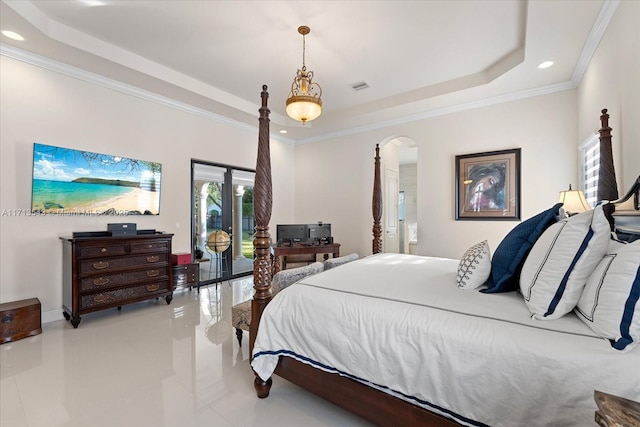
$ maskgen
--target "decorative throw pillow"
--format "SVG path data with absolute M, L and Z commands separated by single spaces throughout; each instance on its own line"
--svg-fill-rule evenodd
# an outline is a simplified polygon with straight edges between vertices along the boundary
M 638 301 L 640 297 L 640 240 L 630 244 L 626 244 L 613 240 L 610 244 L 607 253 L 598 264 L 589 278 L 576 307 L 575 311 L 580 319 L 584 321 L 592 330 L 602 337 L 610 340 L 612 345 L 615 349 L 628 351 L 637 345 L 640 340 L 640 305 Z
M 549 226 L 556 222 L 562 203 L 558 203 L 551 208 L 538 214 L 519 224 L 511 230 L 498 246 L 493 256 L 490 278 L 487 282 L 488 288 L 480 291 L 487 293 L 492 293 L 514 291 L 518 289 L 518 282 L 521 268 L 527 255 L 536 241 Z
M 458 265 L 456 282 L 459 288 L 464 289 L 475 289 L 484 284 L 489 276 L 491 269 L 491 257 L 488 242 L 485 240 L 472 246 L 465 252 Z
M 604 214 L 601 204 L 594 209 L 562 220 L 548 228 L 533 246 L 522 268 L 520 279 L 520 290 L 530 311 L 535 319 L 556 319 L 571 311 L 576 305 L 589 276 L 607 251 L 611 234 L 609 223 Z

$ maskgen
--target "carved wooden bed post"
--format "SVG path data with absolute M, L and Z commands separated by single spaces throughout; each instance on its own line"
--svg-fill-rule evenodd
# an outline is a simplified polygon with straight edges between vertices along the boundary
M 375 152 L 374 173 L 374 181 L 372 202 L 373 224 L 372 233 L 373 231 L 372 252 L 374 254 L 382 252 L 382 241 L 381 237 L 382 229 L 381 225 L 382 205 L 382 199 L 380 169 L 379 144 L 376 144 Z
M 618 200 L 618 192 L 614 164 L 613 162 L 611 128 L 608 124 L 609 115 L 607 113 L 607 109 L 603 109 L 600 116 L 601 124 L 599 131 L 599 137 L 600 143 L 599 152 L 600 156 L 599 163 L 599 171 L 597 195 L 597 201 L 605 200 L 612 201 Z M 603 209 L 610 223 L 611 230 L 614 231 L 614 221 L 612 215 L 615 210 L 614 204 L 610 203 L 603 206 Z
M 607 113 L 607 109 L 603 109 L 600 117 L 601 121 L 601 127 L 599 131 L 600 149 L 599 172 L 597 196 L 598 201 L 604 200 L 613 201 L 618 199 L 618 193 L 613 159 L 612 150 L 612 145 L 611 128 L 608 124 L 609 115 Z
M 268 96 L 267 85 L 263 85 L 261 95 L 262 103 L 260 108 L 258 145 L 254 189 L 254 203 L 255 233 L 253 242 L 255 254 L 253 276 L 255 293 L 252 300 L 251 309 L 251 318 L 249 340 L 250 354 L 252 355 L 260 318 L 264 309 L 272 297 L 271 282 L 271 268 L 270 249 L 271 241 L 269 231 L 269 223 L 272 211 L 272 185 L 270 155 L 269 124 L 269 117 L 270 111 L 267 105 Z M 272 380 L 263 381 L 256 375 L 254 382 L 254 386 L 259 397 L 263 398 L 268 396 Z

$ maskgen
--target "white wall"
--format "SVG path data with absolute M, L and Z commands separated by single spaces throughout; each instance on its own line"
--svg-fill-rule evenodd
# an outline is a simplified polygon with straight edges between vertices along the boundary
M 0 204 L 3 214 L 0 218 L 0 302 L 36 297 L 41 300 L 44 320 L 61 317 L 62 291 L 62 254 L 59 236 L 66 236 L 75 231 L 105 231 L 109 222 L 136 222 L 139 228 L 160 230 L 174 234 L 173 252 L 190 252 L 190 162 L 191 158 L 249 168 L 255 168 L 258 114 L 256 109 L 256 129 L 234 127 L 101 87 L 2 56 L 0 61 L 0 166 Z M 45 217 L 12 214 L 16 209 L 30 209 L 33 142 L 158 162 L 162 164 L 162 180 L 160 215 L 151 217 L 99 217 L 95 216 Z M 273 170 L 274 205 L 273 220 L 293 221 L 293 165 L 294 145 L 271 140 Z M 256 106 L 259 102 L 261 88 L 256 88 Z
M 331 221 L 335 238 L 342 244 L 342 253 L 355 251 L 365 255 L 371 253 L 371 234 L 372 222 L 371 205 L 374 145 L 400 135 L 412 138 L 418 145 L 417 185 L 418 254 L 459 258 L 468 247 L 486 238 L 494 250 L 506 233 L 516 225 L 516 221 L 455 221 L 455 155 L 522 147 L 522 190 L 521 217 L 525 220 L 557 202 L 559 193 L 571 183 L 575 184 L 578 176 L 576 102 L 575 90 L 532 98 L 448 115 L 341 138 L 302 145 L 296 148 L 296 219 L 320 216 L 327 221 Z
M 640 174 L 640 24 L 640 1 L 622 1 L 607 29 L 578 89 L 578 107 L 579 137 L 582 142 L 599 129 L 599 121 L 594 118 L 599 117 L 601 109 L 607 108 L 610 116 L 609 124 L 612 128 L 613 153 L 619 192 L 621 196 L 625 193 Z

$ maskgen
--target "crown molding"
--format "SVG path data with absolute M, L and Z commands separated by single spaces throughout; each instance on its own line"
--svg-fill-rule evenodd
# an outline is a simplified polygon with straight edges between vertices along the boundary
M 570 81 L 561 83 L 527 90 L 499 96 L 487 98 L 446 107 L 438 108 L 420 113 L 390 120 L 374 123 L 376 124 L 362 126 L 345 130 L 326 134 L 316 137 L 296 141 L 297 144 L 303 144 L 317 142 L 327 139 L 341 137 L 388 127 L 450 114 L 494 105 L 528 98 L 546 95 L 558 92 L 575 89 L 577 87 Z
M 98 86 L 136 97 L 151 102 L 223 124 L 232 127 L 252 132 L 257 132 L 258 126 L 250 125 L 170 98 L 124 83 L 45 57 L 4 43 L 0 43 L 0 55 L 14 59 Z M 293 144 L 295 141 L 275 135 L 271 137 L 286 143 Z
M 574 69 L 571 80 L 576 87 L 579 85 L 588 66 L 607 28 L 617 9 L 620 4 L 620 0 L 605 0 L 583 47 L 582 51 Z

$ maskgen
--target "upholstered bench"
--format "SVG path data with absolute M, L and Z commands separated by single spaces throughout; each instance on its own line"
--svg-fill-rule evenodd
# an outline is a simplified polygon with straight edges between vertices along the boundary
M 280 271 L 273 276 L 271 288 L 274 295 L 290 285 L 302 279 L 307 276 L 318 273 L 324 270 L 324 266 L 322 262 L 315 262 L 309 265 Z M 239 344 L 242 344 L 243 329 L 248 332 L 251 320 L 251 300 L 232 306 L 232 325 L 236 330 L 236 334 Z
M 333 258 L 328 259 L 324 261 L 324 270 L 328 270 L 339 266 L 355 260 L 359 259 L 359 255 L 356 253 L 352 253 L 347 255 L 339 257 Z

